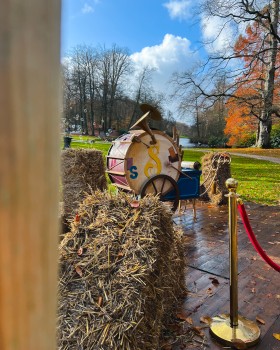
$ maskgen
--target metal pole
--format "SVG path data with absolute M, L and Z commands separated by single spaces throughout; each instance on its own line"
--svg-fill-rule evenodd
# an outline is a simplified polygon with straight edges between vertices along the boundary
M 238 184 L 237 180 L 231 179 L 226 180 L 226 185 L 229 191 L 228 197 L 229 213 L 229 233 L 230 237 L 229 241 L 230 263 L 230 321 L 231 327 L 238 326 L 238 253 L 237 230 L 237 196 L 236 192 Z
M 238 196 L 236 193 L 238 183 L 235 179 L 231 178 L 226 181 L 226 185 L 229 191 L 228 198 L 229 215 L 228 216 L 230 238 L 229 239 L 229 246 L 230 250 L 229 254 L 230 258 L 230 314 L 223 314 L 213 317 L 209 329 L 212 336 L 222 343 L 231 346 L 235 347 L 236 344 L 244 346 L 244 349 L 257 343 L 260 336 L 260 330 L 256 323 L 238 315 L 238 253 L 237 230 L 237 200 Z

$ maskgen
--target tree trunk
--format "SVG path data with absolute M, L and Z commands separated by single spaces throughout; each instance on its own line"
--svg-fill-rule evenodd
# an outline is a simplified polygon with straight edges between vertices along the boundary
M 271 4 L 271 25 L 275 34 L 276 35 L 271 34 L 269 35 L 270 45 L 270 49 L 268 52 L 267 68 L 264 86 L 264 104 L 260 119 L 258 138 L 256 143 L 257 147 L 262 148 L 270 148 L 270 135 L 272 124 L 272 117 L 273 95 L 274 91 L 275 69 L 277 52 L 278 42 L 276 36 L 278 27 L 279 7 L 279 0 L 274 0 Z
M 270 146 L 270 134 L 272 122 L 271 124 L 271 118 L 269 118 L 265 120 L 261 120 L 259 124 L 259 129 L 257 143 L 257 147 L 262 148 L 269 148 Z
M 200 137 L 200 130 L 199 123 L 200 125 L 199 121 L 200 117 L 199 119 L 199 112 L 198 107 L 197 98 L 195 99 L 196 105 L 196 115 L 195 123 L 197 134 L 198 141 Z

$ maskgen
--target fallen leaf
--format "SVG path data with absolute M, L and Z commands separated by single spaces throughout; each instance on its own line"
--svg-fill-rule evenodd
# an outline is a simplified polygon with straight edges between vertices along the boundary
M 83 273 L 82 274 L 82 270 L 80 266 L 77 266 L 75 270 L 76 270 L 76 271 L 79 275 L 80 276 L 82 277 Z
M 185 321 L 191 325 L 193 324 L 193 321 L 191 317 L 185 317 L 183 314 L 179 313 L 175 316 L 179 319 Z
M 240 339 L 232 339 L 231 341 L 233 346 L 234 346 L 235 349 L 244 350 L 242 349 L 247 349 L 247 344 L 243 341 Z
M 168 324 L 168 329 L 177 333 L 179 333 L 181 329 L 181 327 L 178 323 L 174 323 L 172 324 Z
M 254 274 L 253 276 L 261 280 L 270 281 L 270 280 L 258 274 Z
M 252 293 L 256 293 L 256 288 L 252 288 L 251 291 Z
M 84 248 L 80 247 L 77 252 L 77 253 L 79 256 L 82 255 L 83 251 L 83 249 Z
M 272 242 L 268 242 L 269 244 L 274 245 L 276 243 Z
M 210 325 L 212 321 L 212 318 L 208 316 L 203 316 L 201 317 L 200 318 L 200 322 Z
M 185 320 L 184 321 L 188 318 L 187 317 L 180 313 L 179 313 L 175 315 L 177 316 L 176 317 L 181 320 Z
M 204 338 L 205 335 L 204 332 L 203 332 L 201 327 L 194 326 L 196 327 L 192 327 L 192 330 L 198 335 L 203 338 Z
M 273 337 L 278 340 L 280 340 L 280 334 L 278 333 L 273 333 Z
M 280 294 L 277 294 L 276 297 L 278 299 L 280 299 Z
M 256 261 L 258 259 L 256 257 L 252 257 L 252 260 Z
M 75 222 L 78 222 L 76 223 L 80 222 L 80 215 L 76 214 L 75 218 Z
M 217 278 L 209 277 L 209 278 L 212 282 L 213 285 L 219 285 L 219 282 Z
M 256 321 L 260 323 L 261 324 L 265 325 L 265 321 L 259 317 L 257 315 L 256 320 Z

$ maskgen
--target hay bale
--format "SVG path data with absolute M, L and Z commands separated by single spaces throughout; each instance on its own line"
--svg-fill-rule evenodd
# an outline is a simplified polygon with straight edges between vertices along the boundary
M 58 350 L 92 349 L 97 350 L 153 350 L 158 348 L 162 329 L 165 323 L 169 322 L 172 310 L 181 294 L 185 292 L 183 249 L 181 242 L 182 232 L 173 227 L 172 214 L 166 206 L 156 198 L 148 196 L 135 203 L 128 194 L 121 193 L 114 195 L 98 191 L 85 198 L 79 207 L 77 215 L 71 226 L 71 232 L 67 233 L 60 245 L 60 271 L 58 317 Z
M 64 204 L 63 213 L 63 222 L 67 221 L 75 212 L 79 202 L 84 198 L 85 194 L 98 189 L 103 190 L 107 188 L 107 184 L 105 174 L 105 168 L 102 153 L 101 151 L 93 149 L 66 149 L 62 151 L 62 163 L 61 170 L 63 190 L 63 200 Z
M 231 161 L 230 155 L 227 153 L 212 153 L 208 153 L 202 157 L 202 167 L 203 185 L 204 189 L 201 191 L 203 194 L 204 198 L 209 198 L 211 202 L 216 205 L 221 205 L 227 203 L 227 199 L 225 195 L 228 191 L 225 184 L 226 180 L 231 177 L 230 161 Z

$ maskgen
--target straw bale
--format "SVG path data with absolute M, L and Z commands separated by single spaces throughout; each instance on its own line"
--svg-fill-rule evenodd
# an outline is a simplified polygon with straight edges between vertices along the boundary
M 93 149 L 66 149 L 62 151 L 62 163 L 61 170 L 63 190 L 64 214 L 64 221 L 69 219 L 69 217 L 73 215 L 79 203 L 84 198 L 85 194 L 97 189 L 103 190 L 107 188 L 107 184 L 105 174 L 105 168 L 102 153 L 101 151 Z
M 226 153 L 211 152 L 204 155 L 202 159 L 202 174 L 204 182 L 203 185 L 205 189 L 205 197 L 208 197 L 213 204 L 218 205 L 227 204 L 227 199 L 225 195 L 228 191 L 225 184 L 226 180 L 231 177 L 230 160 L 230 154 Z
M 147 196 L 139 201 L 134 200 L 126 193 L 110 194 L 106 192 L 97 191 L 85 198 L 78 208 L 78 213 L 71 225 L 71 232 L 66 234 L 59 247 L 60 270 L 58 316 L 58 350 L 65 350 L 152 350 L 159 349 L 160 335 L 164 326 L 169 322 L 173 309 L 182 293 L 185 293 L 183 248 L 182 244 L 182 232 L 172 225 L 172 212 L 158 198 Z

